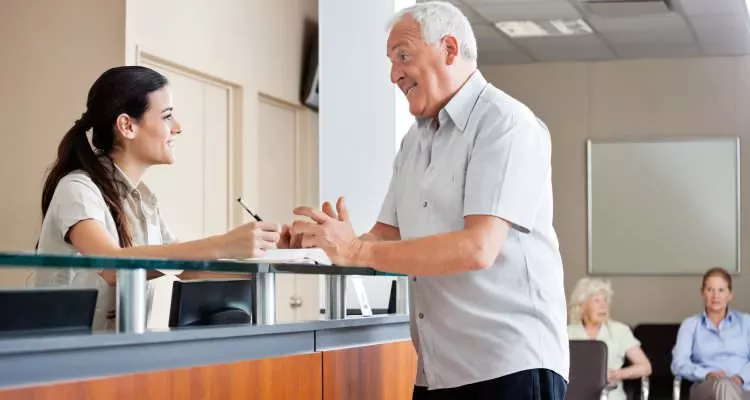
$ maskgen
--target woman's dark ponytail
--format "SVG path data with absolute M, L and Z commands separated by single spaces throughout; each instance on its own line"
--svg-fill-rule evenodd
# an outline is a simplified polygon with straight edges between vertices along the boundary
M 45 216 L 47 212 L 56 187 L 61 178 L 68 173 L 75 170 L 82 168 L 82 163 L 79 156 L 84 151 L 82 141 L 85 140 L 88 145 L 88 140 L 86 134 L 89 128 L 87 121 L 84 114 L 65 135 L 58 146 L 57 159 L 54 165 L 51 169 L 44 185 L 42 196 L 42 215 Z
M 120 246 L 124 248 L 133 246 L 132 237 L 124 210 L 121 191 L 115 179 L 116 170 L 111 164 L 108 169 L 103 163 L 113 163 L 110 155 L 115 145 L 115 121 L 119 115 L 126 114 L 138 121 L 149 106 L 148 95 L 166 85 L 168 80 L 156 71 L 143 67 L 127 66 L 112 68 L 101 75 L 90 89 L 87 102 L 87 110 L 62 139 L 58 147 L 57 158 L 45 181 L 42 194 L 42 216 L 46 216 L 56 188 L 61 179 L 70 173 L 78 170 L 86 172 L 100 190 L 115 222 Z M 87 134 L 88 130 L 93 130 L 91 143 Z

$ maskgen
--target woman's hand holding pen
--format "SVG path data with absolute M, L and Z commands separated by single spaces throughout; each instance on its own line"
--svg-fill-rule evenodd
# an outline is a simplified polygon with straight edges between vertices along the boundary
M 289 228 L 286 224 L 283 227 L 278 224 L 263 222 L 260 216 L 256 213 L 243 201 L 242 197 L 238 197 L 237 201 L 245 211 L 258 222 L 248 224 L 234 230 L 237 230 L 247 226 L 251 227 L 251 236 L 244 238 L 249 241 L 245 243 L 245 250 L 252 249 L 252 255 L 239 256 L 230 258 L 249 258 L 261 256 L 266 250 L 276 248 L 289 248 Z M 233 233 L 233 230 L 226 235 Z M 242 242 L 237 244 L 242 246 Z
M 276 248 L 281 236 L 281 227 L 279 224 L 267 222 L 252 222 L 240 226 L 224 234 L 217 237 L 220 241 L 221 254 L 220 258 L 235 258 L 233 259 L 259 257 L 267 250 Z

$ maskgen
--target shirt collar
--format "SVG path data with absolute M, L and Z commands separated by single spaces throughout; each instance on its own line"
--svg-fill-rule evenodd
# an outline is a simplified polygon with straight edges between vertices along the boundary
M 607 338 L 611 336 L 610 321 L 609 319 L 602 323 L 597 334 L 596 340 L 602 340 Z M 589 339 L 588 334 L 586 330 L 586 326 L 584 325 L 583 321 L 577 323 L 582 333 L 585 338 Z
M 736 312 L 732 310 L 728 310 L 726 315 L 722 322 L 726 321 L 728 323 L 732 323 L 733 321 L 736 317 Z M 701 319 L 704 324 L 708 321 L 708 316 L 707 314 L 704 310 L 701 314 Z
M 469 118 L 480 95 L 488 83 L 479 70 L 476 70 L 462 86 L 458 91 L 440 111 L 438 115 L 438 120 L 443 127 L 449 118 L 459 130 L 460 132 L 464 131 L 468 122 Z M 417 124 L 420 129 L 430 125 L 434 118 L 416 117 Z
M 134 185 L 132 183 L 123 170 L 119 166 L 116 162 L 112 161 L 112 165 L 114 168 L 114 177 L 128 189 L 128 191 L 137 190 L 137 187 Z
M 120 167 L 109 157 L 103 157 L 102 163 L 108 171 L 111 171 L 115 181 L 125 190 L 120 194 L 123 196 L 132 196 L 136 193 L 147 203 L 150 205 L 156 205 L 156 197 L 152 191 L 142 181 L 137 185 L 133 185 L 131 181 Z

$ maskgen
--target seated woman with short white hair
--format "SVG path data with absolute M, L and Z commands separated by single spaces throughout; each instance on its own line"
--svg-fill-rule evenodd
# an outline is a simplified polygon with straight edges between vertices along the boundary
M 613 293 L 610 283 L 605 280 L 593 278 L 583 278 L 577 283 L 573 292 L 570 297 L 570 305 L 568 333 L 571 340 L 599 340 L 605 343 L 608 349 L 608 380 L 618 386 L 609 393 L 609 400 L 625 400 L 626 396 L 621 381 L 628 379 L 636 379 L 648 376 L 651 372 L 651 364 L 628 326 L 620 322 L 610 319 L 610 304 Z M 623 369 L 626 356 L 631 365 Z

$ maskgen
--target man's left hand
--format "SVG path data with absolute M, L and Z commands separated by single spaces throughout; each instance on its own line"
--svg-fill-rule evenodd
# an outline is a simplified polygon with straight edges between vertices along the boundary
M 356 265 L 357 256 L 362 246 L 362 242 L 358 238 L 349 220 L 349 214 L 344 204 L 343 198 L 339 197 L 336 206 L 336 213 L 327 201 L 320 210 L 309 207 L 299 207 L 294 209 L 294 214 L 310 218 L 314 222 L 300 221 L 295 221 L 291 229 L 291 235 L 301 237 L 301 248 L 322 248 L 335 265 Z
M 736 376 L 736 375 L 731 377 L 731 381 L 732 381 L 741 387 L 744 385 L 744 381 L 740 376 Z

